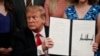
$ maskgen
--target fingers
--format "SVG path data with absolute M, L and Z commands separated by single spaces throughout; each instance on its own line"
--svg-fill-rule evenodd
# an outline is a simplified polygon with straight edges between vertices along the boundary
M 12 48 L 0 48 L 0 53 L 5 55 L 9 55 L 12 50 Z
M 9 51 L 7 52 L 11 52 L 12 50 L 12 48 L 10 46 L 7 50 Z
M 93 46 L 92 47 L 94 52 L 96 52 L 98 49 L 98 43 L 93 43 Z
M 6 51 L 4 52 L 9 53 L 12 51 L 12 48 L 6 48 Z
M 45 43 L 46 47 L 48 48 L 52 48 L 54 44 L 53 40 L 50 38 L 46 38 Z
M 4 52 L 6 49 L 4 48 L 0 48 L 0 53 Z
M 51 38 L 47 38 L 43 41 L 42 46 L 43 50 L 47 50 L 48 48 L 52 48 L 54 44 L 53 40 Z

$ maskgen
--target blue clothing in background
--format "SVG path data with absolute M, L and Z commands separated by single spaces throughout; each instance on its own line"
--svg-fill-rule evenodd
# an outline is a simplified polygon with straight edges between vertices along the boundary
M 8 13 L 5 17 L 4 15 L 0 14 L 0 33 L 8 33 L 10 30 L 10 18 Z
M 98 14 L 100 11 L 100 6 L 98 5 L 92 5 L 88 11 L 85 15 L 83 19 L 84 20 L 96 20 L 98 16 Z M 67 18 L 72 19 L 79 19 L 75 9 L 74 5 L 72 5 L 68 7 L 65 12 L 67 17 Z
M 100 6 L 98 5 L 92 5 L 89 9 L 88 11 L 82 19 L 85 20 L 97 20 L 98 15 L 100 12 Z M 74 5 L 72 5 L 68 7 L 65 12 L 68 19 L 77 20 L 79 19 L 76 11 Z M 94 56 L 100 56 L 100 50 L 98 50 L 95 54 Z M 91 45 L 91 47 L 92 47 L 92 46 Z

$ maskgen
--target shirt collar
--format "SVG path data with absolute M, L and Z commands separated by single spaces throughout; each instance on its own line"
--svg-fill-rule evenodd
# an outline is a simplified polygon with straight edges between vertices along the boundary
M 43 29 L 39 32 L 41 35 L 41 37 L 46 37 L 45 31 L 45 27 L 43 27 Z M 34 35 L 35 37 L 37 33 L 36 33 L 32 31 L 32 32 Z

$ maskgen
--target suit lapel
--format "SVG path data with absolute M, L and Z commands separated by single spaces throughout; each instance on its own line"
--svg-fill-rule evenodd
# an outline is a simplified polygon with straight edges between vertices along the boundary
M 31 40 L 29 41 L 33 43 L 34 44 L 35 44 L 34 33 L 33 35 L 32 31 L 27 28 L 26 31 L 26 36 L 29 37 L 27 38 Z
M 27 41 L 26 41 L 30 47 L 34 47 L 33 48 L 36 52 L 37 54 L 37 48 L 35 42 L 34 33 L 33 35 L 32 31 L 27 28 L 26 28 L 25 32 L 26 38 Z
M 25 8 L 26 7 L 25 4 L 24 0 L 20 0 L 21 3 L 19 4 L 23 5 L 21 6 Z
M 31 40 L 29 42 L 35 46 L 36 46 L 35 43 L 34 35 L 30 29 L 29 31 L 28 27 L 25 32 L 27 33 L 25 34 L 28 38 L 27 39 Z M 49 35 L 49 27 L 45 26 L 45 32 L 47 38 Z

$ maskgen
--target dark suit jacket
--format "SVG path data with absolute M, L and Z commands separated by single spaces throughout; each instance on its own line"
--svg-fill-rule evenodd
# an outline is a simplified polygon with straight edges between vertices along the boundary
M 35 42 L 34 36 L 32 32 L 32 31 L 27 28 L 25 30 L 21 31 L 16 34 L 15 33 L 14 40 L 13 51 L 11 56 L 37 56 L 37 48 Z M 49 27 L 45 27 L 45 32 L 47 38 L 49 34 Z M 52 56 L 62 56 L 60 55 L 49 55 Z
M 26 26 L 25 20 L 26 18 L 25 12 L 26 8 L 25 10 L 24 0 L 12 0 L 14 9 L 14 13 L 16 24 L 19 30 L 23 30 Z
M 26 17 L 25 12 L 26 8 L 25 5 L 24 0 L 12 0 L 14 9 L 14 14 L 16 21 L 17 26 L 19 30 L 23 30 L 26 26 L 26 19 L 25 21 Z M 42 5 L 43 7 L 44 3 L 44 0 L 34 0 L 34 4 L 37 5 Z
M 37 5 L 43 6 L 44 8 L 44 4 L 45 0 L 34 0 L 34 4 Z
M 34 36 L 32 32 L 32 31 L 27 28 L 27 29 L 24 30 L 17 33 L 14 37 L 14 42 L 13 49 L 12 56 L 37 56 L 37 48 L 35 42 Z M 46 36 L 48 36 L 48 28 L 47 27 L 45 28 L 46 32 Z

